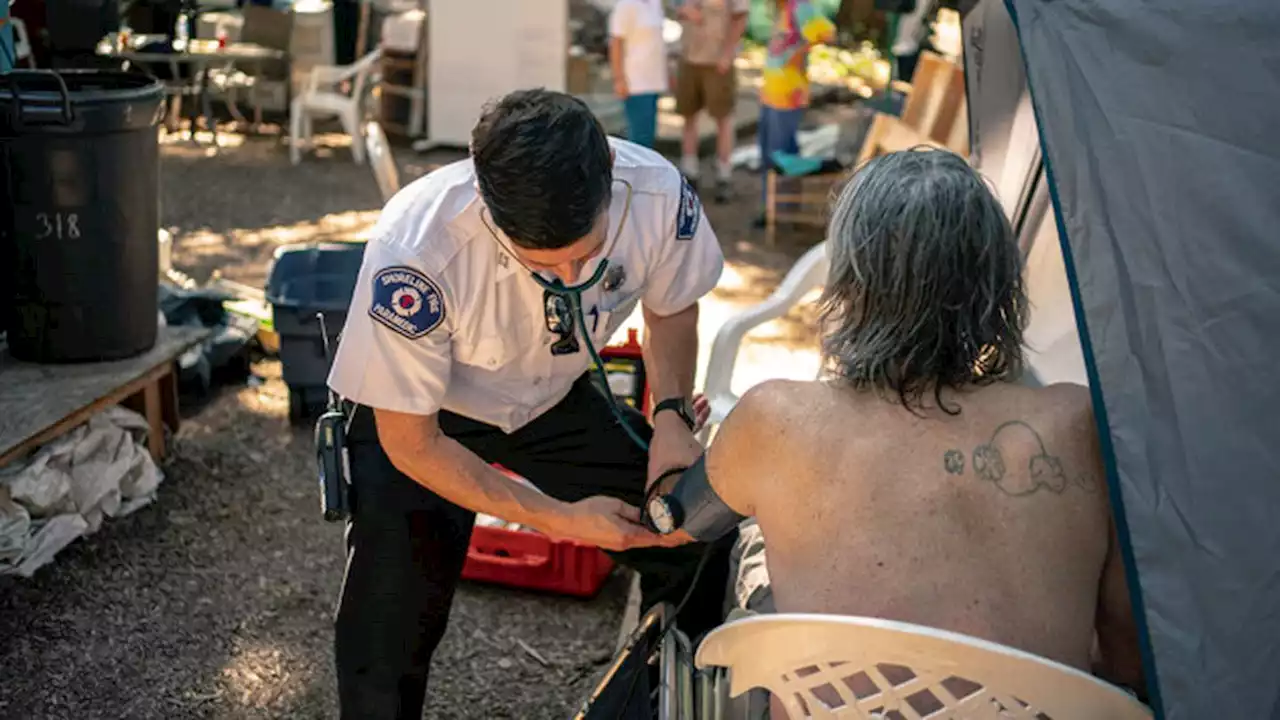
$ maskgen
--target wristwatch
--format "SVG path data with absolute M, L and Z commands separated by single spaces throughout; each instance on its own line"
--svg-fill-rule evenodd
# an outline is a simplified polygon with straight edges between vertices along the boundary
M 665 410 L 676 412 L 691 431 L 695 425 L 695 419 L 691 402 L 687 398 L 681 397 L 675 397 L 662 400 L 655 405 L 652 414 L 656 418 L 657 414 Z

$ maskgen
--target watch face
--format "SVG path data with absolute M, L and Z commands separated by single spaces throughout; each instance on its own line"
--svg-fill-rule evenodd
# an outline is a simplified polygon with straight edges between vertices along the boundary
M 648 505 L 648 512 L 651 520 L 655 528 L 660 534 L 668 534 L 675 531 L 674 520 L 664 497 L 659 496 L 651 499 Z

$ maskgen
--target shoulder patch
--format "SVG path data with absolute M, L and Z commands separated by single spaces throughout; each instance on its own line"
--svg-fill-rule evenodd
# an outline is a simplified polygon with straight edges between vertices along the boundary
M 417 339 L 425 336 L 441 324 L 445 317 L 443 295 L 436 284 L 420 272 L 410 267 L 394 266 L 379 271 L 373 278 L 372 301 L 369 313 L 372 318 L 399 334 L 410 339 Z
M 676 226 L 676 240 L 689 240 L 693 238 L 700 222 L 702 211 L 701 204 L 695 191 L 686 178 L 682 177 L 680 196 Z

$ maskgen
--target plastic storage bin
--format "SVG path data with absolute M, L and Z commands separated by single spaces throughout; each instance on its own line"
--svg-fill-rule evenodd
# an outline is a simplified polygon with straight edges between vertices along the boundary
M 318 314 L 323 314 L 332 352 L 336 350 L 363 259 L 365 243 L 312 243 L 280 247 L 275 253 L 266 288 L 267 301 L 272 305 L 274 331 L 278 336 L 283 378 L 289 390 L 290 419 L 296 421 L 306 419 L 325 406 L 327 398 L 327 379 L 332 358 L 326 357 Z

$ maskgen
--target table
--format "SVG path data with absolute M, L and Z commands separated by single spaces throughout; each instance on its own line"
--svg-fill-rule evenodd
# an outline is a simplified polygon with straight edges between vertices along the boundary
M 217 137 L 208 90 L 210 68 L 214 65 L 223 66 L 227 72 L 237 63 L 259 64 L 269 61 L 287 59 L 287 52 L 252 43 L 242 42 L 229 43 L 220 47 L 216 40 L 189 40 L 183 50 L 172 52 L 141 52 L 133 48 L 151 36 L 134 37 L 129 49 L 120 49 L 109 38 L 98 46 L 98 54 L 127 61 L 132 65 L 138 65 L 145 71 L 148 66 L 167 65 L 174 79 L 166 84 L 168 94 L 185 94 L 192 88 L 199 101 L 199 111 L 193 109 L 190 118 L 192 125 L 192 139 L 195 140 L 195 121 L 199 114 L 203 114 L 207 127 L 214 135 L 215 145 Z M 183 64 L 193 69 L 189 78 L 181 78 L 179 68 Z M 196 88 L 190 87 L 190 79 L 196 79 Z M 175 93 L 170 83 L 180 84 Z
M 169 327 L 160 329 L 156 344 L 150 351 L 134 358 L 111 362 L 56 365 L 26 363 L 15 360 L 5 352 L 0 357 L 0 467 L 75 428 L 103 409 L 119 403 L 141 412 L 148 421 L 148 449 L 157 462 L 164 456 L 164 427 L 176 432 L 179 422 L 176 374 L 173 369 L 177 358 L 207 337 L 211 331 L 202 327 Z

